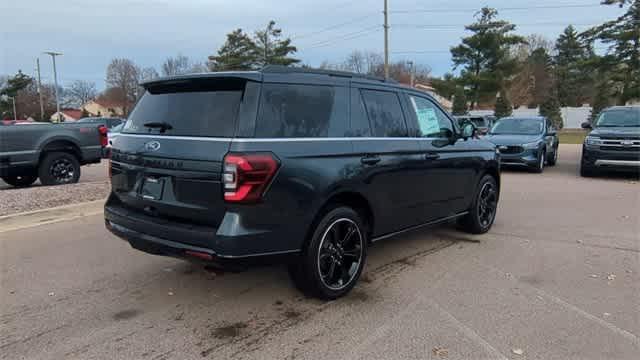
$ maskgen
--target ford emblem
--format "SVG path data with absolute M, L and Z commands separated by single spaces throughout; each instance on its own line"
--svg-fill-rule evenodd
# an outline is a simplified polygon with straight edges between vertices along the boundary
M 150 141 L 146 143 L 145 142 L 144 149 L 148 151 L 156 151 L 159 149 L 160 149 L 161 144 L 157 141 Z

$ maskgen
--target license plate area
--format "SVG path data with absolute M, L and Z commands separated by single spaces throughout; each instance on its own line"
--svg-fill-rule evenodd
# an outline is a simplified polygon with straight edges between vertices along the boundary
M 162 199 L 163 192 L 165 180 L 164 178 L 154 177 L 144 177 L 139 196 L 146 200 L 153 200 L 157 201 Z

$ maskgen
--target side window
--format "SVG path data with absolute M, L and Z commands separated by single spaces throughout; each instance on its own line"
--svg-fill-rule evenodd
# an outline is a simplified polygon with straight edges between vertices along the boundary
M 259 116 L 256 122 L 255 137 L 272 138 L 344 136 L 347 127 L 346 106 L 346 100 L 335 99 L 340 94 L 342 99 L 346 97 L 346 89 L 328 86 L 286 84 L 274 84 L 264 83 L 263 88 Z
M 409 97 L 412 109 L 415 112 L 419 127 L 420 132 L 419 136 L 422 137 L 446 138 L 451 135 L 454 131 L 453 125 L 449 118 L 434 104 L 429 100 L 411 95 Z
M 359 90 L 353 87 L 351 90 L 351 128 L 347 136 L 360 137 L 367 137 L 371 136 L 371 131 L 369 122 L 365 106 L 361 95 Z
M 362 97 L 364 101 L 368 116 L 373 137 L 407 137 L 407 129 L 399 99 L 397 94 L 393 92 L 370 90 L 361 90 Z

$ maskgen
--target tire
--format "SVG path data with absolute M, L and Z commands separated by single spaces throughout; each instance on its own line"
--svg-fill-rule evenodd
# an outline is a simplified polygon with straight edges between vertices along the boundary
M 77 183 L 80 177 L 80 165 L 78 160 L 74 155 L 63 152 L 53 152 L 45 155 L 39 166 L 38 172 L 40 180 L 43 185 L 57 185 Z
M 583 177 L 592 177 L 596 175 L 597 175 L 597 171 L 591 167 L 585 164 L 584 160 L 581 160 L 580 169 L 580 176 Z
M 8 184 L 13 186 L 14 187 L 27 187 L 31 185 L 37 180 L 38 176 L 37 175 L 33 175 L 29 174 L 31 175 L 11 176 L 6 176 L 2 177 L 2 180 Z
M 295 263 L 291 264 L 288 269 L 289 275 L 296 287 L 307 295 L 326 300 L 332 300 L 346 295 L 355 285 L 362 272 L 366 261 L 367 239 L 367 233 L 360 215 L 350 208 L 346 207 L 336 207 L 326 213 L 314 228 L 302 253 Z
M 541 173 L 544 171 L 544 167 L 546 158 L 546 151 L 544 150 L 543 149 L 537 161 L 537 164 L 533 167 L 531 168 L 532 172 L 537 173 Z
M 558 150 L 560 150 L 556 147 L 553 154 L 553 157 L 547 160 L 547 165 L 550 166 L 554 166 L 557 164 L 558 154 Z
M 496 181 L 492 175 L 484 175 L 477 186 L 476 194 L 474 194 L 474 198 L 468 214 L 458 221 L 458 228 L 465 232 L 473 234 L 482 234 L 489 231 L 494 222 L 497 210 L 499 195 L 498 187 Z M 490 210 L 490 213 L 485 212 Z

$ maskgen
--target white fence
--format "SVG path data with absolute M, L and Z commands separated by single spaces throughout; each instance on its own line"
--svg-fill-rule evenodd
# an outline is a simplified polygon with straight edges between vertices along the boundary
M 564 128 L 569 129 L 577 129 L 581 128 L 581 124 L 589 119 L 591 108 L 592 107 L 587 106 L 583 107 L 562 107 L 561 112 L 563 120 Z M 514 110 L 512 116 L 522 117 L 533 116 L 538 116 L 538 108 L 531 109 L 522 107 Z M 472 115 L 493 115 L 493 110 L 473 110 L 469 112 Z

